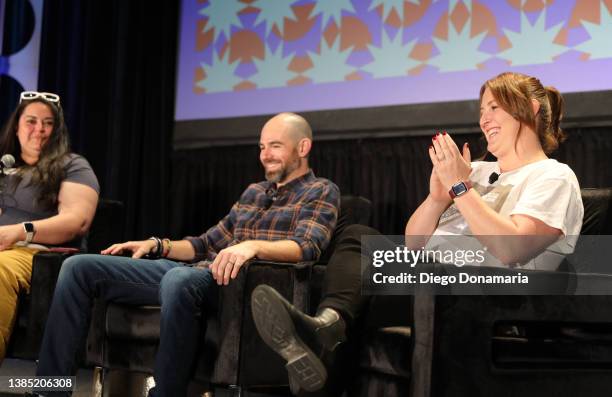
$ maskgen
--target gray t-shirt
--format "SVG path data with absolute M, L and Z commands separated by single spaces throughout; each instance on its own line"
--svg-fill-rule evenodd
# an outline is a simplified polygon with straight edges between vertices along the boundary
M 8 172 L 8 175 L 4 175 L 0 176 L 0 225 L 7 225 L 36 220 L 45 219 L 58 214 L 57 207 L 51 209 L 41 207 L 37 202 L 40 187 L 30 183 L 32 175 L 31 172 L 25 174 L 15 188 L 18 179 L 15 174 Z M 71 154 L 66 156 L 64 165 L 65 177 L 62 181 L 66 181 L 83 184 L 92 188 L 99 193 L 99 186 L 98 181 L 91 167 L 85 158 L 76 154 Z

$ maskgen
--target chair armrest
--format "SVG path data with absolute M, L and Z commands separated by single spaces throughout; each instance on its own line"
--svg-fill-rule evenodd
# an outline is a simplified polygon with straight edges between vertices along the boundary
M 247 263 L 247 266 L 271 266 L 281 268 L 289 268 L 287 267 L 298 269 L 302 269 L 313 266 L 316 262 L 315 261 L 291 262 L 284 262 L 267 260 L 257 259 L 256 260 L 252 260 Z
M 249 261 L 238 274 L 239 275 L 226 286 L 220 287 L 218 311 L 213 321 L 209 321 L 205 341 L 205 350 L 209 350 L 202 357 L 217 357 L 213 367 L 201 373 L 212 373 L 211 382 L 215 384 L 239 384 L 243 385 L 256 384 L 278 384 L 278 378 L 286 378 L 283 363 L 279 363 L 277 372 L 275 365 L 270 365 L 267 371 L 252 371 L 245 367 L 254 361 L 263 362 L 260 360 L 248 360 L 247 357 L 261 357 L 264 362 L 279 360 L 267 347 L 259 337 L 254 325 L 251 312 L 251 294 L 255 287 L 261 284 L 267 284 L 276 289 L 302 310 L 308 310 L 309 294 L 308 286 L 313 262 L 290 263 L 260 260 Z M 213 364 L 211 359 L 199 362 L 201 367 Z M 257 379 L 248 377 L 254 373 L 262 376 Z
M 37 357 L 55 288 L 56 283 L 61 266 L 63 262 L 70 254 L 43 251 L 35 254 L 33 258 L 31 284 L 30 293 L 26 303 L 28 312 L 25 330 L 25 347 L 24 356 Z
M 310 290 L 309 285 L 312 272 L 312 267 L 317 262 L 313 261 L 307 261 L 294 263 L 288 262 L 281 262 L 262 260 L 256 260 L 249 263 L 247 273 L 251 275 L 248 282 L 252 287 L 249 292 L 248 298 L 250 303 L 250 295 L 252 291 L 257 285 L 264 284 L 268 284 L 277 289 L 282 293 L 282 284 L 275 284 L 274 279 L 279 271 L 289 272 L 291 276 L 289 281 L 292 281 L 292 295 L 284 295 L 288 299 L 299 309 L 305 312 L 309 312 Z
M 31 295 L 32 308 L 36 310 L 41 316 L 30 316 L 40 320 L 43 312 L 45 321 L 49 310 L 55 289 L 57 280 L 62 264 L 66 258 L 72 255 L 71 253 L 45 252 L 39 252 L 34 256 L 33 261 L 30 295 Z
M 42 251 L 34 255 L 32 268 L 31 289 L 31 293 L 33 297 L 38 297 L 49 299 L 49 305 L 54 291 L 57 278 L 63 262 L 70 254 L 63 253 Z

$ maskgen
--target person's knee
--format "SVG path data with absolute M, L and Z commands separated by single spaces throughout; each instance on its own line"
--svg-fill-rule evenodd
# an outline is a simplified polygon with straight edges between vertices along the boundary
M 89 265 L 90 259 L 95 255 L 86 254 L 82 255 L 75 255 L 68 258 L 63 262 L 61 268 L 58 279 L 57 284 L 59 286 L 67 282 L 77 280 L 81 280 L 86 273 L 87 267 Z
M 60 274 L 73 274 L 79 272 L 82 268 L 87 259 L 83 258 L 89 255 L 76 255 L 68 258 L 63 262 L 61 267 Z
M 175 300 L 191 304 L 196 304 L 202 294 L 202 290 L 208 287 L 213 281 L 212 276 L 208 270 L 197 270 L 190 267 L 176 267 L 169 270 L 164 276 L 161 281 L 160 290 L 160 300 L 163 304 Z
M 0 335 L 4 335 L 8 337 L 9 329 L 10 328 L 7 324 L 13 316 L 17 306 L 17 302 L 19 291 L 19 284 L 16 276 L 10 267 L 4 264 L 0 263 Z M 0 353 L 0 362 L 3 356 Z
M 189 269 L 191 268 L 183 267 L 176 267 L 169 270 L 163 277 L 161 281 L 161 288 L 176 290 L 177 289 L 181 289 L 189 286 L 190 278 L 191 280 Z
M 28 266 L 27 261 L 18 254 L 15 254 L 13 250 L 0 251 L 0 286 L 4 292 L 11 291 L 18 294 L 20 290 L 29 288 L 29 285 L 31 277 L 31 268 L 32 270 L 31 259 Z
M 17 279 L 15 273 L 9 265 L 8 267 L 5 263 L 0 263 L 0 286 L 4 292 L 5 291 L 14 290 L 17 294 Z

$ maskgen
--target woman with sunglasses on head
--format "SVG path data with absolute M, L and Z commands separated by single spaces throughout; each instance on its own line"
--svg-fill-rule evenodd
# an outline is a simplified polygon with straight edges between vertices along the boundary
M 554 87 L 544 87 L 537 78 L 517 73 L 503 73 L 483 83 L 480 92 L 480 127 L 486 140 L 488 151 L 497 158 L 497 162 L 471 161 L 469 147 L 465 144 L 461 153 L 450 135 L 443 133 L 434 136 L 428 153 L 434 167 L 430 179 L 430 194 L 410 218 L 406 226 L 407 243 L 413 248 L 437 244 L 450 236 L 471 236 L 487 247 L 492 256 L 487 254 L 485 261 L 478 265 L 495 266 L 506 266 L 554 271 L 566 255 L 572 252 L 582 225 L 583 208 L 579 186 L 575 174 L 568 166 L 546 156 L 556 149 L 564 137 L 559 125 L 563 110 L 563 98 Z M 466 243 L 470 238 L 463 238 L 460 243 Z
M 79 239 L 89 228 L 97 206 L 99 187 L 97 179 L 88 162 L 82 157 L 70 152 L 68 131 L 65 125 L 59 96 L 51 93 L 41 93 L 29 91 L 21 94 L 20 103 L 10 117 L 0 137 L 0 156 L 13 155 L 15 168 L 3 168 L 0 177 L 0 364 L 4 358 L 15 318 L 19 291 L 29 290 L 34 253 L 52 246 L 79 246 Z

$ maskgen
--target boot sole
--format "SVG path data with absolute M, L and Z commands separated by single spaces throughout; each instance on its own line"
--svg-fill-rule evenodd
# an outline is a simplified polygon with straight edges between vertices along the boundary
M 290 316 L 282 302 L 278 293 L 269 287 L 259 286 L 253 291 L 251 308 L 256 327 L 261 337 L 268 346 L 287 361 L 286 367 L 289 377 L 289 382 L 292 387 L 292 391 L 296 394 L 297 390 L 293 390 L 295 384 L 307 391 L 312 392 L 322 388 L 327 378 L 327 372 L 321 361 L 298 336 Z

